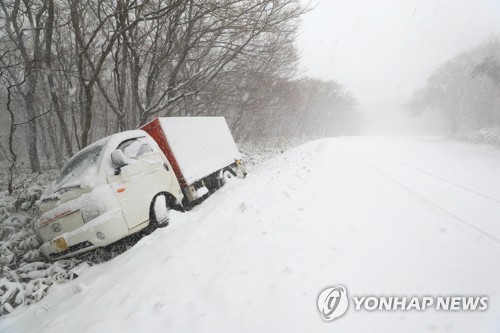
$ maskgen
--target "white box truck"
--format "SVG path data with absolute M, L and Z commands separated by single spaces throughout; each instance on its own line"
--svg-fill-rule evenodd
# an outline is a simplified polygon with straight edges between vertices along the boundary
M 42 253 L 51 259 L 65 258 L 100 247 L 108 245 L 148 227 L 164 226 L 168 224 L 168 209 L 184 211 L 206 198 L 210 192 L 217 190 L 229 177 L 245 177 L 246 172 L 240 161 L 241 157 L 224 118 L 220 117 L 183 117 L 179 118 L 157 118 L 139 129 L 115 134 L 100 140 L 78 152 L 64 166 L 58 178 L 43 194 L 40 204 L 41 215 L 36 224 L 38 234 L 43 243 L 41 247 Z

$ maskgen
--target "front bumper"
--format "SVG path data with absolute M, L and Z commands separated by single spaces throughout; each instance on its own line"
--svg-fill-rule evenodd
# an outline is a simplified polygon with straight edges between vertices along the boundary
M 99 247 L 108 245 L 129 235 L 129 230 L 121 212 L 122 211 L 118 209 L 113 211 L 109 211 L 76 229 L 62 234 L 49 241 L 45 242 L 40 248 L 42 253 L 51 260 L 67 258 Z

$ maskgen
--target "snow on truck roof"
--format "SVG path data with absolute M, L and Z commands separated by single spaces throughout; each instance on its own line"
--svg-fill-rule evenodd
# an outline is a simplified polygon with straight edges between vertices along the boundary
M 163 117 L 157 118 L 174 156 L 187 183 L 191 184 L 233 163 L 241 158 L 240 154 L 224 117 Z
M 129 139 L 142 136 L 148 136 L 148 135 L 145 131 L 141 130 L 127 130 L 129 131 L 120 132 L 109 136 L 109 137 L 99 140 L 109 140 L 108 144 L 107 144 L 111 149 L 112 150 L 116 149 L 119 144 L 124 141 L 128 139 Z M 98 143 L 99 141 L 95 142 Z

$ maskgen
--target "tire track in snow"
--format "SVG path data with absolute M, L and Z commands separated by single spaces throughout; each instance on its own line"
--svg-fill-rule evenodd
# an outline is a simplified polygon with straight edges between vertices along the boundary
M 435 179 L 446 183 L 460 189 L 467 191 L 483 198 L 491 201 L 495 203 L 500 204 L 500 200 L 497 199 L 479 192 L 454 182 L 433 174 L 424 170 L 407 163 L 390 156 L 386 156 L 389 158 L 402 165 Z
M 426 204 L 435 210 L 450 217 L 454 220 L 474 230 L 492 241 L 500 246 L 500 239 L 493 235 L 479 228 L 473 224 L 465 220 L 446 209 L 425 197 L 404 184 L 400 182 L 381 170 L 372 163 L 367 160 L 363 158 L 363 161 L 371 168 L 375 171 L 399 186 L 400 187 L 413 195 L 417 197 Z

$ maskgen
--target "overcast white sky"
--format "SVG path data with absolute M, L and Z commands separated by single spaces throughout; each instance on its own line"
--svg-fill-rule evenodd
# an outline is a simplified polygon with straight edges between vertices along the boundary
M 461 51 L 480 43 L 493 34 L 500 32 L 500 0 L 313 0 L 314 9 L 304 17 L 300 31 L 298 46 L 302 55 L 301 66 L 306 75 L 338 81 L 356 96 L 361 105 L 380 102 L 409 95 L 415 89 L 423 85 L 434 68 Z

